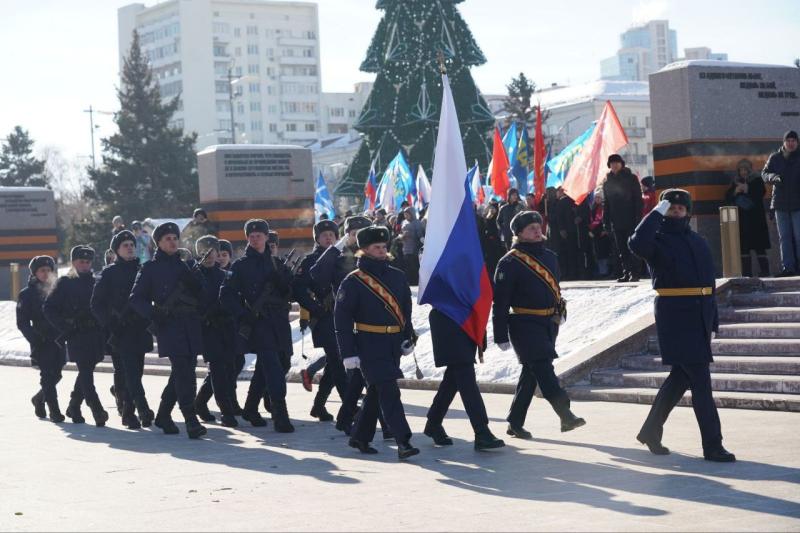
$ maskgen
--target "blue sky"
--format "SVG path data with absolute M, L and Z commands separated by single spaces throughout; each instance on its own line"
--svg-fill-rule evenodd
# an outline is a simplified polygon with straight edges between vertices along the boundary
M 473 71 L 480 88 L 486 93 L 502 93 L 509 78 L 523 71 L 540 85 L 587 82 L 598 77 L 600 60 L 616 53 L 619 34 L 635 22 L 656 18 L 667 18 L 678 33 L 678 47 L 709 46 L 715 51 L 727 52 L 733 61 L 789 64 L 800 55 L 800 13 L 797 0 L 734 0 L 720 1 L 684 0 L 555 0 L 467 0 L 458 6 L 488 59 L 488 64 Z M 71 157 L 87 155 L 90 151 L 88 117 L 82 111 L 92 104 L 96 109 L 112 111 L 117 107 L 115 88 L 118 79 L 116 10 L 130 0 L 2 0 L 5 16 L 0 18 L 0 40 L 2 79 L 0 86 L 0 136 L 4 136 L 18 123 L 30 130 L 39 147 L 55 146 Z M 348 91 L 354 82 L 370 78 L 357 70 L 382 13 L 374 9 L 375 0 L 310 0 L 320 4 L 323 91 Z M 100 135 L 113 132 L 109 118 L 100 116 Z

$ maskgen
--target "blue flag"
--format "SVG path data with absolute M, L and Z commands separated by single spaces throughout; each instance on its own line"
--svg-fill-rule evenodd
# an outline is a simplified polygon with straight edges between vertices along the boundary
M 315 221 L 319 222 L 321 218 L 321 215 L 326 214 L 329 220 L 333 220 L 335 216 L 335 211 L 333 203 L 321 171 L 320 172 L 317 179 L 314 202 L 315 208 Z
M 377 206 L 382 207 L 390 212 L 399 212 L 403 201 L 408 201 L 410 205 L 413 205 L 414 197 L 416 190 L 415 179 L 401 150 L 388 166 L 382 178 L 378 187 L 377 198 Z
M 524 195 L 533 189 L 528 184 L 528 174 L 529 162 L 531 159 L 529 138 L 527 128 L 522 127 L 521 132 L 513 160 L 510 159 L 511 167 L 509 171 L 510 177 L 514 177 L 518 185 L 520 194 Z
M 516 158 L 518 143 L 517 124 L 513 122 L 503 137 L 503 142 L 508 158 L 510 164 L 513 165 Z
M 557 187 L 562 185 L 574 160 L 580 153 L 583 147 L 591 136 L 597 124 L 593 123 L 587 131 L 573 141 L 557 155 L 548 161 L 546 167 L 549 174 L 547 181 L 547 187 Z

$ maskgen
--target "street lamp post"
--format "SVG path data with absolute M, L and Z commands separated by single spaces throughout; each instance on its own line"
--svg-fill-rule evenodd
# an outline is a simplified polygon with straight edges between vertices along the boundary
M 234 104 L 234 89 L 233 85 L 234 81 L 233 76 L 233 63 L 232 61 L 228 69 L 228 76 L 230 111 L 231 126 L 230 130 L 231 134 L 231 145 L 236 143 Z

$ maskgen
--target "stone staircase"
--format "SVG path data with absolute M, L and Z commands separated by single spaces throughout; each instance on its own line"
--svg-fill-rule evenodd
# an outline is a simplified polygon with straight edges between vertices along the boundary
M 790 411 L 800 412 L 800 277 L 757 280 L 732 280 L 728 289 L 718 293 L 721 326 L 719 336 L 711 343 L 715 362 L 711 365 L 713 390 L 718 407 Z M 615 368 L 593 369 L 588 379 L 569 388 L 572 399 L 650 404 L 667 375 L 667 367 L 662 366 L 659 354 L 657 338 L 651 337 L 640 352 L 623 357 Z M 680 405 L 690 405 L 691 395 L 688 391 Z

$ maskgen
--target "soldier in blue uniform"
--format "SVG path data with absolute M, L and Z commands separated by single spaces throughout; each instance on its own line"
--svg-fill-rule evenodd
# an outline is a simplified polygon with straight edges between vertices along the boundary
M 197 418 L 194 406 L 196 391 L 196 370 L 197 356 L 203 352 L 202 341 L 200 304 L 204 291 L 205 280 L 197 268 L 192 268 L 179 257 L 178 250 L 180 231 L 176 224 L 169 222 L 160 225 L 153 231 L 153 238 L 158 248 L 153 259 L 143 265 L 137 277 L 130 296 L 130 304 L 134 311 L 146 319 L 151 320 L 155 328 L 159 357 L 168 357 L 172 368 L 169 380 L 161 395 L 161 400 L 154 423 L 166 434 L 176 434 L 180 431 L 170 415 L 177 401 L 185 420 L 188 437 L 194 439 L 202 437 L 207 431 Z
M 235 416 L 242 416 L 243 410 L 238 401 L 237 393 L 236 395 L 239 374 L 241 374 L 245 364 L 245 354 L 236 352 L 235 357 L 234 369 L 231 375 L 232 383 L 232 395 L 231 399 L 233 404 L 233 408 Z M 228 272 L 232 264 L 234 256 L 234 252 L 232 244 L 229 240 L 219 239 L 220 248 L 218 262 L 221 269 Z
M 71 250 L 72 267 L 68 274 L 59 278 L 53 291 L 46 299 L 43 306 L 44 315 L 59 333 L 59 342 L 65 339 L 68 358 L 77 365 L 78 374 L 66 414 L 75 423 L 85 422 L 80 409 L 81 404 L 84 400 L 92 412 L 95 423 L 98 427 L 104 426 L 108 419 L 108 413 L 103 409 L 94 384 L 94 370 L 96 365 L 104 359 L 105 338 L 102 330 L 91 313 L 90 302 L 95 280 L 92 269 L 95 253 L 91 247 L 78 245 Z
M 238 427 L 232 398 L 235 392 L 232 386 L 236 372 L 235 339 L 235 325 L 233 319 L 222 307 L 219 300 L 220 289 L 228 273 L 218 265 L 218 255 L 220 248 L 219 240 L 215 236 L 205 235 L 196 240 L 195 245 L 197 258 L 204 258 L 199 268 L 205 280 L 203 297 L 201 302 L 203 347 L 203 357 L 208 366 L 208 373 L 198 392 L 194 405 L 199 418 L 205 422 L 212 422 L 216 419 L 209 411 L 207 403 L 213 394 L 221 413 L 221 422 L 224 427 Z
M 357 240 L 362 255 L 357 262 L 358 269 L 349 274 L 340 285 L 336 298 L 335 321 L 336 333 L 345 368 L 360 368 L 367 383 L 367 393 L 348 444 L 366 454 L 378 453 L 370 445 L 375 433 L 379 409 L 398 444 L 398 457 L 402 460 L 418 454 L 419 450 L 409 444 L 412 434 L 405 415 L 397 380 L 403 378 L 399 363 L 401 355 L 412 354 L 416 338 L 411 322 L 412 305 L 410 287 L 403 272 L 390 266 L 387 248 L 390 238 L 388 229 L 381 227 L 369 227 L 358 231 Z
M 97 321 L 109 334 L 108 343 L 111 349 L 115 372 L 115 395 L 122 400 L 122 423 L 130 429 L 150 426 L 155 416 L 148 404 L 142 383 L 145 355 L 153 349 L 153 341 L 151 333 L 147 330 L 148 322 L 135 312 L 129 304 L 129 297 L 141 265 L 136 250 L 136 236 L 126 229 L 113 236 L 110 247 L 116 257 L 114 263 L 106 267 L 99 276 L 94 288 L 91 301 L 91 307 L 93 315 Z M 116 378 L 117 369 L 125 383 L 119 383 Z M 139 419 L 134 413 L 138 409 Z
M 443 427 L 443 420 L 457 392 L 460 394 L 466 412 L 475 433 L 474 449 L 479 451 L 504 447 L 505 443 L 493 435 L 489 429 L 487 412 L 476 379 L 474 364 L 478 346 L 455 321 L 436 309 L 432 309 L 429 315 L 429 321 L 432 338 L 435 366 L 447 368 L 427 415 L 427 422 L 423 434 L 432 438 L 435 444 L 441 446 L 453 445 L 453 441 L 447 434 Z
M 333 417 L 325 407 L 325 403 L 335 386 L 340 397 L 344 397 L 347 378 L 337 346 L 333 314 L 335 293 L 333 292 L 331 283 L 316 283 L 312 277 L 311 269 L 326 250 L 338 241 L 338 224 L 329 220 L 322 220 L 313 227 L 315 247 L 302 261 L 295 275 L 293 283 L 293 293 L 295 300 L 310 313 L 309 323 L 312 333 L 313 345 L 324 350 L 326 359 L 323 373 L 310 415 L 322 421 L 332 421 Z
M 286 326 L 287 316 L 286 309 L 291 283 L 291 272 L 279 261 L 273 262 L 267 243 L 269 226 L 265 220 L 254 219 L 247 222 L 244 229 L 248 240 L 248 245 L 244 256 L 235 262 L 220 291 L 220 300 L 223 307 L 237 322 L 237 339 L 241 353 L 255 353 L 266 383 L 272 406 L 272 416 L 277 432 L 291 432 L 295 429 L 290 422 L 286 402 L 286 377 L 280 360 L 281 336 Z M 243 417 L 255 425 L 263 425 L 257 410 L 260 397 L 248 401 L 245 406 Z
M 27 286 L 20 291 L 17 301 L 16 314 L 16 322 L 18 328 L 30 345 L 31 357 L 31 365 L 40 369 L 40 389 L 31 400 L 34 406 L 36 417 L 47 418 L 46 405 L 49 412 L 50 421 L 59 423 L 65 420 L 59 406 L 56 387 L 62 376 L 62 372 L 65 362 L 65 354 L 62 346 L 56 343 L 58 333 L 44 316 L 42 309 L 43 302 L 53 287 L 55 268 L 55 261 L 50 256 L 36 256 L 29 262 L 30 276 Z
M 545 247 L 541 215 L 534 211 L 523 211 L 512 218 L 511 227 L 515 240 L 510 252 L 499 261 L 495 276 L 493 315 L 494 339 L 503 352 L 513 348 L 522 366 L 521 376 L 507 419 L 509 424 L 507 434 L 519 438 L 531 439 L 531 434 L 522 427 L 537 385 L 560 418 L 562 432 L 569 431 L 586 424 L 584 420 L 575 416 L 570 409 L 570 400 L 566 392 L 560 385 L 553 368 L 553 360 L 558 357 L 555 346 L 559 326 L 565 316 L 565 302 L 561 299 L 559 283 L 560 278 L 557 255 Z
M 652 276 L 652 286 L 657 292 L 655 303 L 655 317 L 661 356 L 664 365 L 671 365 L 671 371 L 657 394 L 649 414 L 636 438 L 655 454 L 666 455 L 670 451 L 662 445 L 663 427 L 671 411 L 689 388 L 692 393 L 692 404 L 700 429 L 705 460 L 732 463 L 736 458 L 722 446 L 721 424 L 713 398 L 709 365 L 712 361 L 711 342 L 714 333 L 718 331 L 719 321 L 715 293 L 715 269 L 709 247 L 705 240 L 689 227 L 692 206 L 691 195 L 685 190 L 671 189 L 662 192 L 660 204 L 643 219 L 629 240 L 630 250 L 648 263 Z

